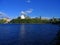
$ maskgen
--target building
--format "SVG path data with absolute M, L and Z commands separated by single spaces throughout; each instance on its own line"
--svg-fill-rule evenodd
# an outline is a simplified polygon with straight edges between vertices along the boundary
M 25 19 L 25 16 L 23 15 L 21 15 L 21 19 Z
M 21 17 L 20 15 L 21 19 L 25 19 L 27 17 L 25 16 L 26 14 L 23 10 L 21 13 Z

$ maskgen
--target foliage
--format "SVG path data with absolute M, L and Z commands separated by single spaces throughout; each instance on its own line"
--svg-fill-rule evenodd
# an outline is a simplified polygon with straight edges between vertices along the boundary
M 21 19 L 21 17 L 15 18 L 17 19 L 13 19 L 8 23 L 12 24 L 17 23 L 15 24 L 25 23 L 38 24 L 47 23 L 56 24 L 60 24 L 60 18 L 56 19 L 58 18 L 46 19 L 42 19 L 40 15 L 40 17 L 31 18 L 28 16 L 27 15 L 25 19 Z M 0 19 L 0 24 L 3 24 L 7 22 L 6 20 L 2 19 Z
M 0 24 L 6 23 L 6 20 L 2 19 L 0 19 Z
M 54 18 L 52 19 L 50 19 L 49 22 L 53 24 L 60 24 L 60 19 Z
M 39 23 L 37 24 L 42 23 L 48 23 L 50 21 L 45 19 L 43 20 L 40 18 L 32 18 L 32 19 L 29 17 L 25 19 L 16 18 L 18 19 L 13 19 L 9 22 L 12 23 Z

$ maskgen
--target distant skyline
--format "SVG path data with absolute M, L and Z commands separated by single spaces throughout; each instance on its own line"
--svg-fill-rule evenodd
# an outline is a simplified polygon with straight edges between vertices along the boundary
M 28 16 L 33 17 L 40 17 L 38 16 L 50 18 L 55 17 L 60 18 L 60 0 L 0 0 L 0 13 L 5 13 L 8 17 L 12 18 L 10 19 L 17 18 L 19 15 L 20 17 L 20 14 L 22 11 L 26 12 Z

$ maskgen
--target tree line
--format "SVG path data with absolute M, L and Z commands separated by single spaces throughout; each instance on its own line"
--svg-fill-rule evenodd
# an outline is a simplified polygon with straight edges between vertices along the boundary
M 19 24 L 22 23 L 26 23 L 37 24 L 50 23 L 55 24 L 59 24 L 60 22 L 60 18 L 56 18 L 48 19 L 42 19 L 40 16 L 39 18 L 37 17 L 33 18 L 27 17 L 24 19 L 22 19 L 19 17 L 15 19 L 13 19 L 8 23 L 15 23 Z
M 14 23 L 18 24 L 25 23 L 38 24 L 50 23 L 55 24 L 60 24 L 60 18 L 54 18 L 54 17 L 51 19 L 45 19 L 41 18 L 41 16 L 38 18 L 39 17 L 31 18 L 28 16 L 24 19 L 22 19 L 19 17 L 15 19 L 13 19 L 9 22 L 7 23 L 11 24 L 15 24 Z M 0 19 L 0 24 L 2 24 L 6 23 L 6 20 L 2 19 Z

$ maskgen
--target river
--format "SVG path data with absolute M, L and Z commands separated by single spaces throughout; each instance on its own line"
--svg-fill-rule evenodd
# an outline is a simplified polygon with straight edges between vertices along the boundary
M 58 32 L 60 27 L 58 25 L 48 24 L 0 24 L 0 45 L 50 45 L 52 44 L 48 44 L 56 37 L 57 32 Z

